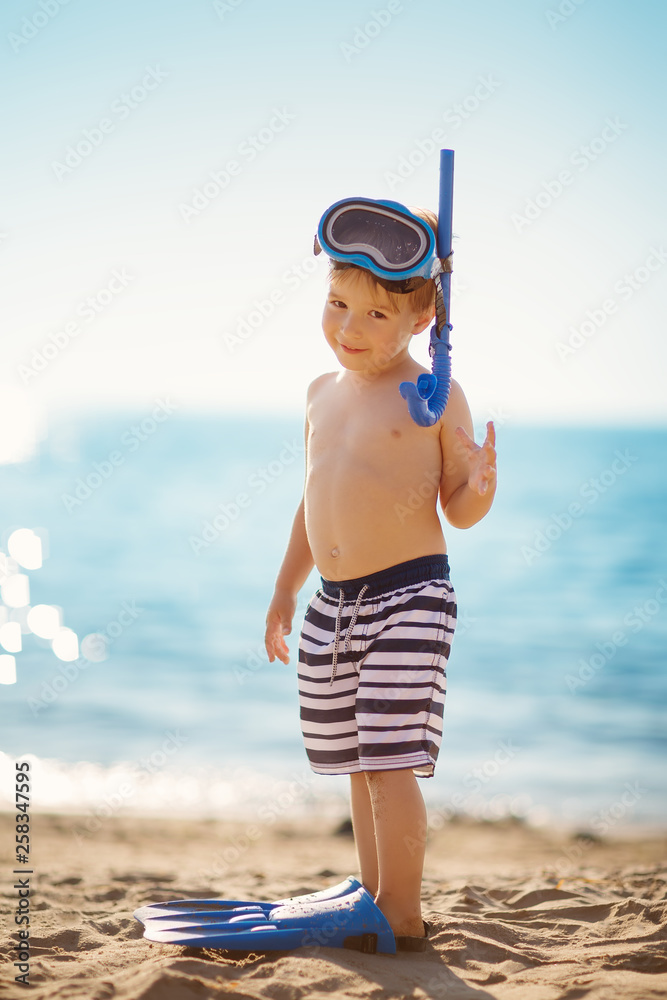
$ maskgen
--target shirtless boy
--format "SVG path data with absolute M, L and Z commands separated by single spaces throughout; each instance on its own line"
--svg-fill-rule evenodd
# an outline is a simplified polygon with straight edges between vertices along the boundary
M 489 421 L 484 445 L 475 445 L 470 411 L 461 387 L 453 380 L 448 403 L 440 420 L 431 427 L 417 426 L 399 392 L 400 382 L 413 381 L 426 370 L 408 354 L 412 338 L 426 329 L 434 316 L 435 282 L 406 294 L 391 293 L 367 269 L 331 260 L 328 293 L 322 320 L 324 335 L 342 370 L 317 377 L 308 388 L 305 425 L 306 485 L 267 615 L 266 644 L 269 661 L 290 662 L 284 636 L 290 633 L 299 591 L 315 565 L 323 580 L 308 606 L 300 639 L 299 684 L 303 738 L 312 769 L 321 774 L 350 773 L 352 819 L 362 881 L 386 917 L 399 943 L 426 939 L 420 901 L 427 812 L 416 778 L 432 776 L 441 742 L 447 659 L 457 615 L 437 501 L 450 525 L 467 529 L 490 510 L 496 487 L 495 432 Z M 417 214 L 436 228 L 435 216 L 422 210 Z

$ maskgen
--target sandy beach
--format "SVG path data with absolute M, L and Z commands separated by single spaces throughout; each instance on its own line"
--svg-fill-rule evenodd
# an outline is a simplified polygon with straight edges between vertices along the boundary
M 374 998 L 526 998 L 530 1000 L 630 998 L 644 1000 L 667 996 L 667 840 L 657 832 L 601 840 L 549 833 L 512 821 L 481 823 L 462 819 L 451 822 L 430 836 L 423 889 L 424 915 L 433 926 L 426 953 L 370 956 L 341 949 L 311 947 L 287 953 L 243 954 L 149 943 L 131 913 L 144 903 L 191 896 L 272 899 L 321 889 L 357 872 L 352 835 L 338 832 L 336 822 L 251 824 L 112 817 L 91 834 L 79 816 L 36 815 L 31 833 L 34 873 L 31 877 L 30 993 L 13 981 L 14 916 L 18 897 L 12 886 L 13 816 L 1 815 L 3 871 L 3 970 L 0 997 L 148 1000 L 196 1000 L 222 996 L 284 1000 L 331 997 Z

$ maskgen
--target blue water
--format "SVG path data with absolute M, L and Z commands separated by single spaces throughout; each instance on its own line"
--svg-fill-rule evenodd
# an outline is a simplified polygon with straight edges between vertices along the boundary
M 123 774 L 139 774 L 147 793 L 128 796 L 122 807 L 219 815 L 255 809 L 286 782 L 301 781 L 294 806 L 324 808 L 346 795 L 345 779 L 312 776 L 301 745 L 295 667 L 299 623 L 318 578 L 314 572 L 302 592 L 288 666 L 268 663 L 262 651 L 265 614 L 303 484 L 302 419 L 173 416 L 138 436 L 132 430 L 144 416 L 109 415 L 55 424 L 31 461 L 0 467 L 0 548 L 15 527 L 41 529 L 48 537 L 48 559 L 29 575 L 31 604 L 56 604 L 78 637 L 101 631 L 109 635 L 109 657 L 101 663 L 61 663 L 46 641 L 25 633 L 14 685 L 0 685 L 1 750 L 10 756 L 32 755 L 41 775 L 35 807 L 88 809 L 117 786 Z M 665 766 L 667 687 L 667 537 L 665 532 L 667 435 L 662 429 L 553 429 L 501 426 L 498 430 L 499 488 L 494 508 L 485 520 L 466 532 L 445 527 L 460 618 L 449 666 L 444 740 L 434 780 L 420 783 L 432 809 L 458 809 L 488 817 L 514 811 L 537 823 L 575 824 L 597 830 L 634 823 L 663 823 L 667 818 Z M 77 503 L 76 481 L 89 479 L 89 495 Z

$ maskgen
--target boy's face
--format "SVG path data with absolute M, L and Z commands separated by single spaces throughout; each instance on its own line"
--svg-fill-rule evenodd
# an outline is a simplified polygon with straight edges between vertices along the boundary
M 322 320 L 325 337 L 341 365 L 348 370 L 361 373 L 371 370 L 377 372 L 395 367 L 406 359 L 412 336 L 424 329 L 432 317 L 432 312 L 418 314 L 409 309 L 407 301 L 396 313 L 381 286 L 376 286 L 361 270 L 351 269 L 332 274 Z

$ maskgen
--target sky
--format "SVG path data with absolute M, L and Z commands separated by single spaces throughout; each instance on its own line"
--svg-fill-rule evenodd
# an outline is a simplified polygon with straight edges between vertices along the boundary
M 326 264 L 312 255 L 313 235 L 322 212 L 338 198 L 360 195 L 437 208 L 439 148 L 455 150 L 454 213 L 453 375 L 464 387 L 476 420 L 541 424 L 664 424 L 667 417 L 665 307 L 667 280 L 666 156 L 664 43 L 667 8 L 656 0 L 633 5 L 614 0 L 388 0 L 323 3 L 217 0 L 191 2 L 22 0 L 1 5 L 2 103 L 4 203 L 0 224 L 3 281 L 0 419 L 28 422 L 100 410 L 150 411 L 165 398 L 182 411 L 300 413 L 309 381 L 337 365 L 320 333 Z M 427 364 L 426 333 L 413 353 Z

